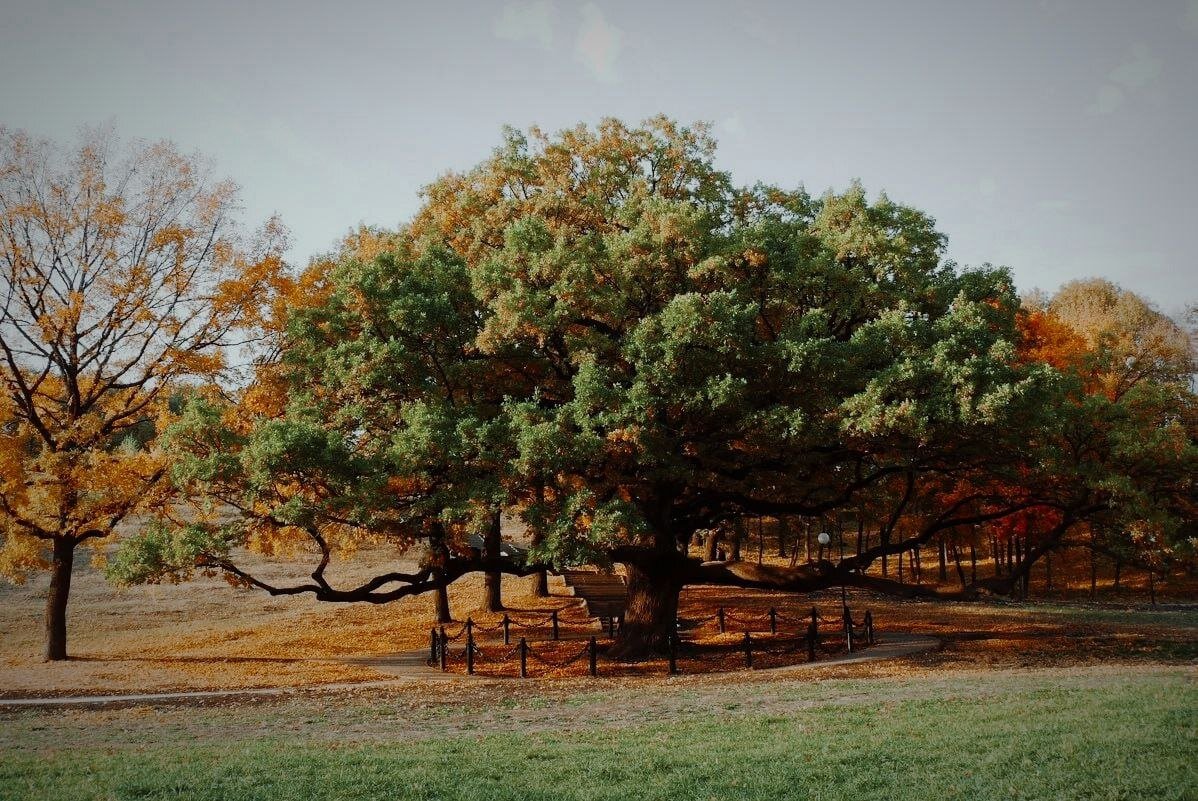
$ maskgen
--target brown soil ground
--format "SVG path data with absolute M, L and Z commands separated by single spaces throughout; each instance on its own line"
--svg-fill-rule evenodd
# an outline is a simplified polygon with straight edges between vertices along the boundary
M 91 566 L 77 566 L 69 612 L 71 661 L 48 664 L 40 662 L 42 609 L 46 590 L 44 575 L 23 586 L 0 585 L 0 696 L 61 695 L 313 685 L 386 679 L 369 658 L 427 648 L 433 612 L 431 595 L 384 605 L 320 603 L 305 597 L 272 598 L 261 591 L 233 588 L 219 579 L 202 579 L 180 585 L 114 589 Z M 1175 602 L 1178 596 L 1195 597 L 1178 581 L 1157 587 L 1161 598 L 1172 604 L 1149 610 L 1143 589 L 1128 585 L 1136 578 L 1125 574 L 1123 596 L 1113 596 L 1109 572 L 1102 575 L 1099 604 L 1088 604 L 1089 563 L 1058 560 L 1051 604 L 905 602 L 850 593 L 849 601 L 858 622 L 866 608 L 873 612 L 877 629 L 932 634 L 945 640 L 941 651 L 890 663 L 827 668 L 835 675 L 883 675 L 915 671 L 1042 667 L 1135 662 L 1193 663 L 1198 657 L 1198 606 Z M 814 603 L 829 621 L 840 618 L 839 592 L 800 597 L 723 588 L 698 588 L 685 591 L 679 614 L 684 623 L 710 619 L 721 605 L 728 612 L 728 633 L 720 637 L 712 620 L 687 630 L 686 638 L 723 651 L 723 658 L 705 663 L 682 655 L 683 672 L 744 667 L 739 645 L 746 627 L 759 633 L 768 628 L 768 608 L 778 609 L 781 637 L 795 637 Z M 552 664 L 578 654 L 584 638 L 601 632 L 566 594 L 560 579 L 551 579 L 552 599 L 531 598 L 531 579 L 504 579 L 505 599 L 513 618 L 528 624 L 545 620 L 543 610 L 562 607 L 562 643 L 549 645 L 547 628 L 524 632 L 540 654 Z M 383 549 L 362 551 L 329 570 L 333 581 L 349 584 L 402 564 Z M 482 598 L 482 576 L 468 576 L 451 587 L 451 604 L 458 619 L 471 615 L 483 626 L 494 626 L 499 617 L 476 612 Z M 295 560 L 248 557 L 255 571 L 274 579 L 303 574 Z M 494 643 L 495 633 L 487 633 L 483 651 L 494 661 L 483 672 L 501 676 L 516 672 L 515 659 L 493 660 L 511 651 Z M 585 656 L 564 669 L 532 660 L 530 670 L 536 677 L 585 675 Z M 627 668 L 628 678 L 665 673 L 664 660 Z M 938 570 L 930 548 L 923 565 L 923 580 L 932 581 Z M 774 667 L 786 658 L 757 656 L 755 667 Z M 798 650 L 787 659 L 805 661 L 805 654 Z M 829 633 L 831 649 L 839 642 Z

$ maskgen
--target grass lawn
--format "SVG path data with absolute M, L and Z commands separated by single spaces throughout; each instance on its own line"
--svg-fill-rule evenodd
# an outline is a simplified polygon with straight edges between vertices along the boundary
M 978 673 L 884 681 L 764 682 L 690 685 L 665 682 L 623 685 L 608 695 L 590 690 L 544 705 L 531 698 L 518 704 L 529 712 L 509 729 L 493 709 L 476 733 L 464 733 L 474 719 L 468 708 L 401 710 L 396 699 L 308 697 L 283 707 L 247 704 L 242 708 L 5 713 L 0 719 L 0 799 L 387 799 L 712 799 L 1198 799 L 1198 687 L 1189 668 L 1121 670 Z M 644 703 L 658 704 L 649 719 L 619 713 Z

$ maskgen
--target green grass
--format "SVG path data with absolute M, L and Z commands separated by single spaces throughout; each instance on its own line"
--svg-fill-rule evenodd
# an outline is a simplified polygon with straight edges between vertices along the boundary
M 348 710 L 314 707 L 286 727 L 270 710 L 249 706 L 239 713 L 252 718 L 262 712 L 266 731 L 251 728 L 220 739 L 189 740 L 187 728 L 163 730 L 160 744 L 137 736 L 84 750 L 73 750 L 67 722 L 57 729 L 52 713 L 25 714 L 0 720 L 9 730 L 0 741 L 15 744 L 0 753 L 0 799 L 271 799 L 553 799 L 927 799 L 1198 799 L 1198 689 L 1187 671 L 1074 678 L 1063 670 L 1059 676 L 1028 678 L 1016 674 L 996 675 L 988 692 L 957 695 L 920 680 L 879 685 L 862 697 L 774 714 L 753 701 L 759 685 L 734 687 L 746 699 L 741 709 L 727 713 L 725 702 L 697 714 L 677 714 L 650 725 L 619 725 L 600 719 L 583 730 L 438 736 L 413 740 L 372 734 L 372 740 L 329 745 L 328 733 Z M 88 717 L 89 723 L 120 721 L 119 732 L 137 726 L 137 716 Z M 638 704 L 638 689 L 628 699 L 614 693 L 609 705 Z M 818 699 L 821 688 L 808 684 L 798 690 Z M 145 726 L 154 730 L 152 713 L 143 715 Z M 215 711 L 195 710 L 196 721 Z

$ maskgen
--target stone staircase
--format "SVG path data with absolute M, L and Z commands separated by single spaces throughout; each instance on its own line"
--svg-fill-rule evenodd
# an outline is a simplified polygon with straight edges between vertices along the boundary
M 627 602 L 627 590 L 623 577 L 615 574 L 600 572 L 596 570 L 565 570 L 560 573 L 570 594 L 583 599 L 589 616 L 598 618 L 605 627 L 611 619 L 619 619 L 623 616 Z

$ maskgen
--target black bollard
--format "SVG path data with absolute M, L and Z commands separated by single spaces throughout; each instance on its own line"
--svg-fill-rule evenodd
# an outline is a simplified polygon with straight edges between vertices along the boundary
M 444 626 L 440 627 L 440 644 L 439 653 L 440 667 L 443 672 L 447 669 L 448 641 Z
M 753 665 L 752 658 L 752 640 L 751 635 L 747 630 L 744 635 L 745 664 L 746 668 L 751 669 Z
M 504 645 L 510 645 L 510 627 L 511 621 L 508 615 L 505 613 L 502 621 L 503 633 L 503 641 Z
M 771 607 L 769 610 L 770 626 L 771 634 L 776 635 L 777 631 L 777 613 L 775 608 Z
M 475 651 L 474 640 L 472 632 L 468 632 L 467 636 L 466 651 L 467 675 L 473 675 L 474 671 L 474 663 Z
M 677 636 L 672 631 L 668 639 L 669 674 L 673 675 L 677 674 Z
M 726 631 L 725 622 L 725 613 L 724 608 L 720 606 L 717 613 L 719 631 L 722 635 Z
M 551 614 L 552 634 L 552 639 L 556 642 L 559 638 L 559 628 L 558 611 L 554 609 Z
M 816 651 L 818 636 L 818 628 L 814 620 L 809 624 L 807 633 L 808 649 L 808 659 L 811 663 L 816 660 Z
M 438 659 L 438 635 L 435 627 L 431 629 L 430 642 L 430 663 L 436 663 Z
M 864 622 L 866 630 L 867 644 L 870 645 L 875 645 L 872 612 L 867 610 L 864 616 Z

